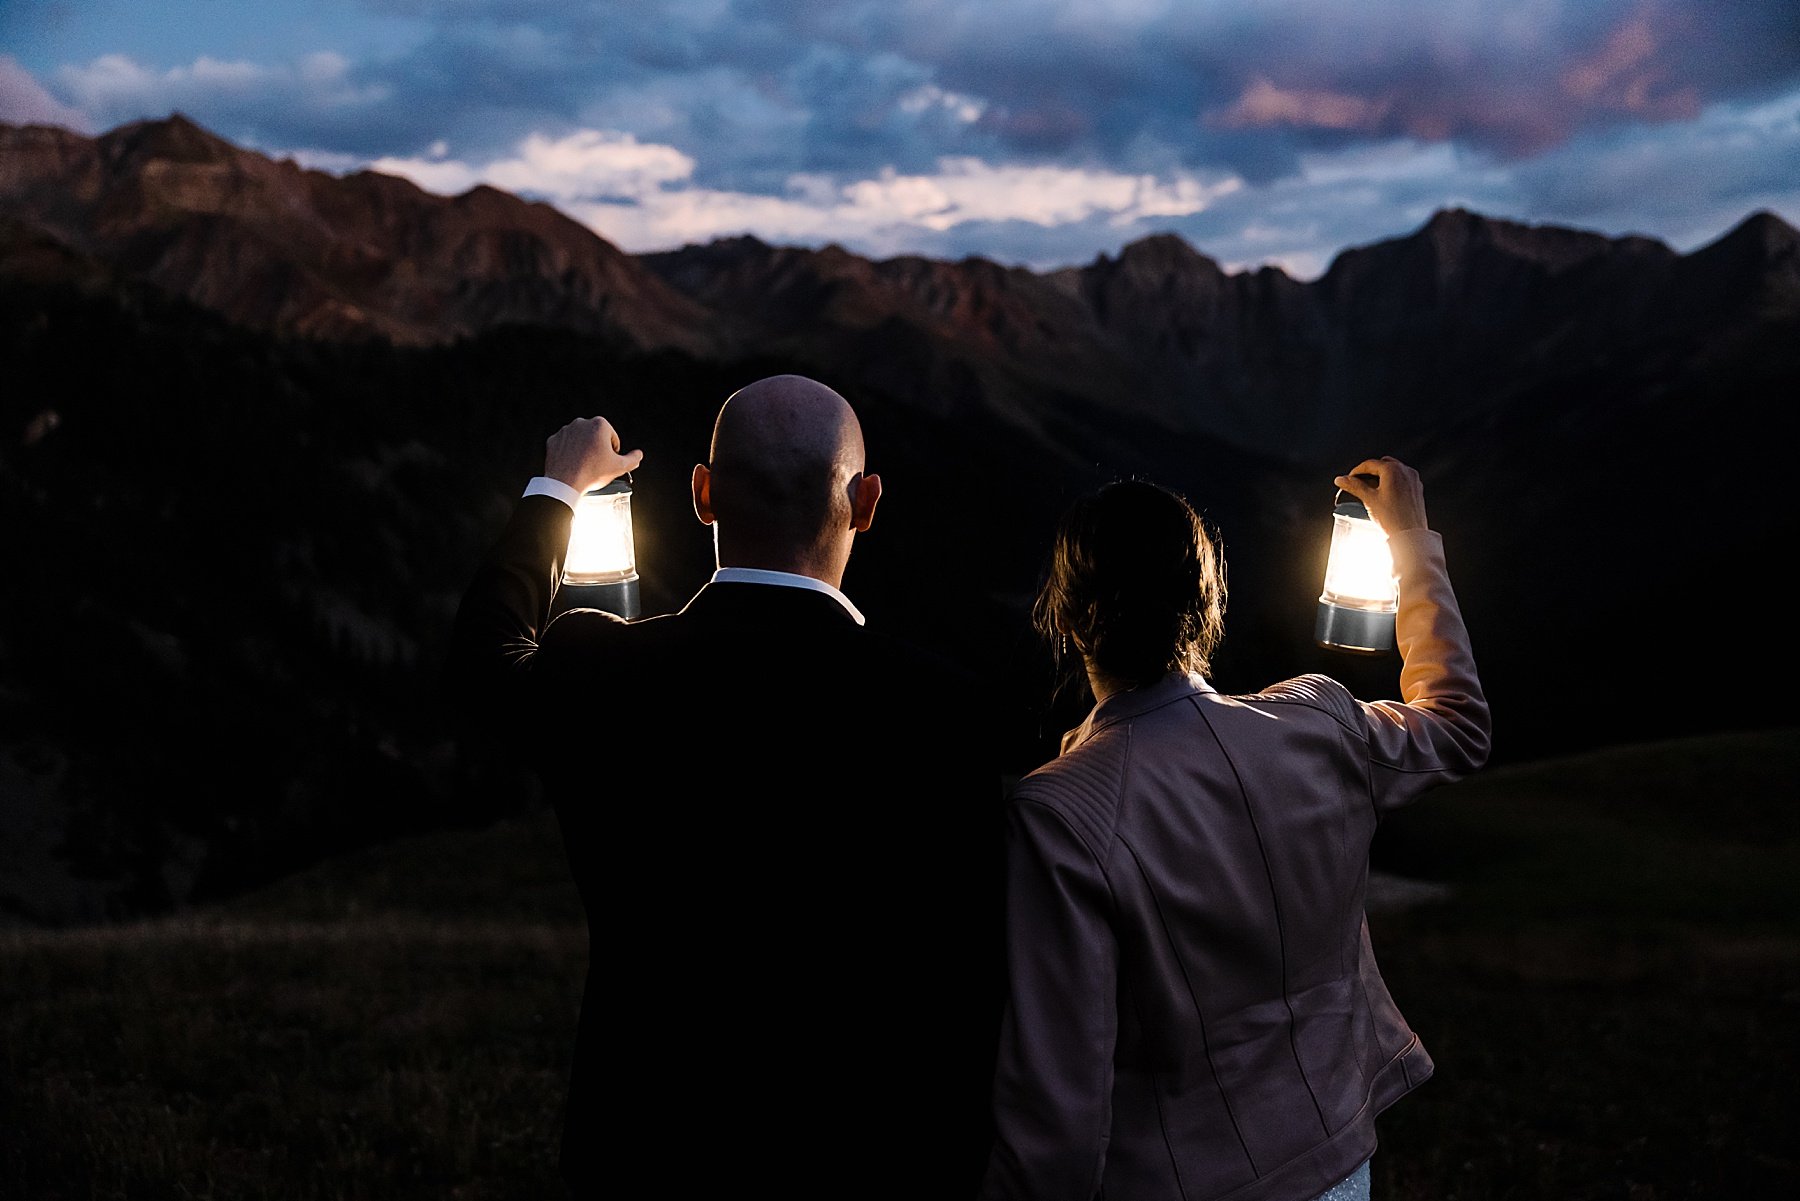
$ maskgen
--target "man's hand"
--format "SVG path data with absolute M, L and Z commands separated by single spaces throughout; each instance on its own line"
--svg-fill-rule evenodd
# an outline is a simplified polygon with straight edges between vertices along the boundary
M 582 492 L 601 487 L 638 466 L 643 458 L 641 449 L 621 454 L 619 437 L 607 418 L 597 416 L 572 420 L 547 440 L 544 474 Z
M 1336 486 L 1362 502 L 1385 533 L 1390 535 L 1404 530 L 1428 528 L 1421 480 L 1416 471 L 1393 457 L 1385 456 L 1379 459 L 1366 460 L 1334 480 Z M 1355 477 L 1373 474 L 1379 483 L 1373 485 Z

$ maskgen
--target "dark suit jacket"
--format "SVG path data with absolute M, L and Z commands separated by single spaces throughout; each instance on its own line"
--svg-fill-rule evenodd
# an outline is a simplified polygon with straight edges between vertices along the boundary
M 626 1175 L 692 1194 L 767 1184 L 787 1196 L 973 1196 L 991 1136 L 989 1097 L 1001 994 L 1002 782 L 979 738 L 981 700 L 972 680 L 930 656 L 860 625 L 829 595 L 764 584 L 709 584 L 678 614 L 628 624 L 590 609 L 550 617 L 571 515 L 558 500 L 526 497 L 468 592 L 457 621 L 451 672 L 477 725 L 507 737 L 537 765 L 562 826 L 570 868 L 589 915 L 590 959 L 567 1110 L 563 1170 L 582 1197 Z

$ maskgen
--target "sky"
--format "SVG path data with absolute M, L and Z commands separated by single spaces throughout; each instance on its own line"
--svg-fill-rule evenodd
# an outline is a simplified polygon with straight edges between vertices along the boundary
M 866 256 L 982 257 L 1041 270 L 1086 263 L 1154 233 L 1173 232 L 1233 270 L 1271 265 L 1313 279 L 1341 249 L 1410 233 L 1441 208 L 1458 207 L 1509 220 L 1655 237 L 1685 252 L 1712 240 L 1758 209 L 1800 225 L 1800 4 L 1793 0 L 948 0 L 639 0 L 0 0 L 0 121 L 54 123 L 90 134 L 178 111 L 234 143 L 335 173 L 374 168 L 451 195 L 483 182 L 554 205 L 628 251 L 651 251 L 747 233 L 777 245 L 841 245 Z

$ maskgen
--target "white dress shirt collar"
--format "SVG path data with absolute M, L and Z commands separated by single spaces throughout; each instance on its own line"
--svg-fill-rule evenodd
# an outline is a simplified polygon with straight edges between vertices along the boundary
M 826 582 L 805 575 L 764 569 L 740 567 L 719 567 L 710 578 L 715 583 L 749 583 L 800 588 L 824 593 L 838 602 L 858 625 L 866 625 L 865 617 L 840 590 Z
M 723 583 L 749 583 L 800 588 L 824 593 L 839 603 L 858 625 L 867 625 L 864 616 L 850 600 L 836 587 L 815 578 L 798 574 L 764 569 L 737 567 L 722 567 L 713 572 L 712 581 Z M 545 495 L 561 501 L 573 509 L 580 498 L 580 493 L 570 486 L 552 478 L 539 476 L 529 482 L 522 496 Z

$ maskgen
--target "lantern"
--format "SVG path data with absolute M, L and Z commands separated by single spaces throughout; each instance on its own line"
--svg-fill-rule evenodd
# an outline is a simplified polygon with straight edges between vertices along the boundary
M 1334 503 L 1333 530 L 1327 567 L 1315 624 L 1315 639 L 1321 646 L 1371 655 L 1395 649 L 1395 616 L 1397 609 L 1397 581 L 1386 534 L 1361 502 L 1339 490 Z
M 607 485 L 584 493 L 577 503 L 563 567 L 562 584 L 567 595 L 559 598 L 566 607 L 587 607 L 603 609 L 632 621 L 639 615 L 638 579 L 631 512 L 631 489 L 628 477 L 620 477 Z

